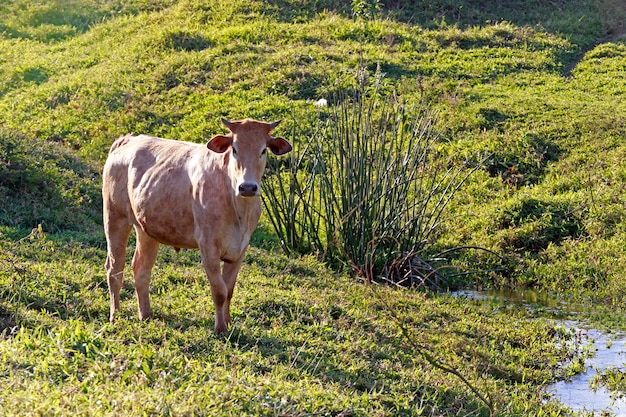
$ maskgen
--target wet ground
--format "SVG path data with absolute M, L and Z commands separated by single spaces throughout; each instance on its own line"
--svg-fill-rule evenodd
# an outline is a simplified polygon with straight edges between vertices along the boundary
M 569 380 L 559 382 L 549 387 L 548 392 L 552 394 L 563 403 L 574 410 L 593 412 L 600 415 L 604 412 L 608 412 L 617 416 L 626 416 L 626 398 L 613 398 L 610 391 L 603 387 L 593 390 L 590 385 L 596 373 L 608 368 L 616 368 L 623 369 L 626 362 L 626 335 L 609 335 L 594 329 L 586 329 L 578 327 L 580 323 L 572 322 L 565 322 L 564 326 L 575 329 L 581 344 L 591 344 L 592 357 L 588 358 L 585 362 L 586 367 L 584 371 L 574 376 Z
M 554 317 L 550 319 L 573 331 L 576 335 L 574 343 L 579 343 L 581 348 L 588 347 L 591 356 L 585 360 L 585 367 L 583 371 L 566 380 L 558 382 L 547 388 L 548 393 L 573 410 L 589 412 L 595 415 L 612 415 L 620 417 L 626 417 L 626 398 L 613 398 L 610 391 L 603 387 L 592 389 L 592 382 L 596 373 L 611 368 L 624 369 L 626 365 L 626 334 L 610 334 L 588 327 L 584 322 L 568 319 L 558 319 L 580 311 L 580 307 L 575 305 L 560 301 L 552 297 L 532 291 L 515 292 L 466 290 L 454 293 L 453 295 L 483 301 L 496 308 L 500 306 L 507 308 L 514 306 L 524 308 Z

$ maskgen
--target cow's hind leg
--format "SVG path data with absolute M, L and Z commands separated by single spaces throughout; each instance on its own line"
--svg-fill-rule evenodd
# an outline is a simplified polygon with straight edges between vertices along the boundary
M 109 318 L 112 323 L 114 319 L 116 312 L 120 310 L 120 291 L 123 284 L 123 275 L 125 263 L 126 248 L 131 228 L 131 225 L 126 223 L 116 223 L 109 220 L 105 212 L 105 233 L 107 241 L 107 256 L 105 265 L 110 297 L 110 314 Z
M 132 265 L 134 281 L 138 303 L 139 313 L 140 319 L 145 319 L 149 317 L 151 312 L 149 297 L 149 287 L 151 272 L 157 256 L 159 243 L 137 227 L 135 227 L 137 239 L 135 252 L 133 258 Z

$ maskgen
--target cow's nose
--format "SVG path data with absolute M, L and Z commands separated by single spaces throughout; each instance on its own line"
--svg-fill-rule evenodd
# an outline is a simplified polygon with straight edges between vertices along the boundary
M 259 189 L 259 187 L 257 183 L 249 182 L 244 182 L 239 185 L 239 194 L 242 196 L 247 197 L 254 196 L 258 195 Z

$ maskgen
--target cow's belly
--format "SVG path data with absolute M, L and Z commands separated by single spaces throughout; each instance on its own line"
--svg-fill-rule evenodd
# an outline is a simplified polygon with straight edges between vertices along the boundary
M 149 215 L 145 213 L 141 213 L 136 216 L 137 224 L 145 233 L 161 243 L 179 248 L 197 248 L 198 246 L 194 236 L 194 232 L 193 217 L 189 218 L 183 215 L 178 215 L 174 212 L 168 215 L 161 213 Z
M 137 193 L 134 200 L 136 203 L 133 208 L 136 226 L 153 238 L 164 244 L 181 248 L 194 248 L 198 247 L 194 234 L 194 216 L 191 207 L 190 196 L 172 192 L 163 192 L 159 193 Z

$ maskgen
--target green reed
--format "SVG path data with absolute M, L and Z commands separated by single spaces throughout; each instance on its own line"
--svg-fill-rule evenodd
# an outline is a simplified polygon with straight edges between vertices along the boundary
M 436 277 L 436 270 L 425 261 L 435 241 L 436 233 L 450 200 L 468 175 L 466 168 L 454 164 L 437 153 L 437 134 L 434 129 L 435 116 L 427 109 L 404 103 L 400 97 L 382 92 L 376 79 L 372 88 L 362 87 L 352 92 L 339 94 L 324 121 L 320 118 L 312 136 L 300 144 L 283 173 L 270 173 L 264 198 L 269 217 L 287 253 L 314 253 L 331 263 L 348 265 L 367 282 L 382 276 L 395 283 L 409 285 Z

